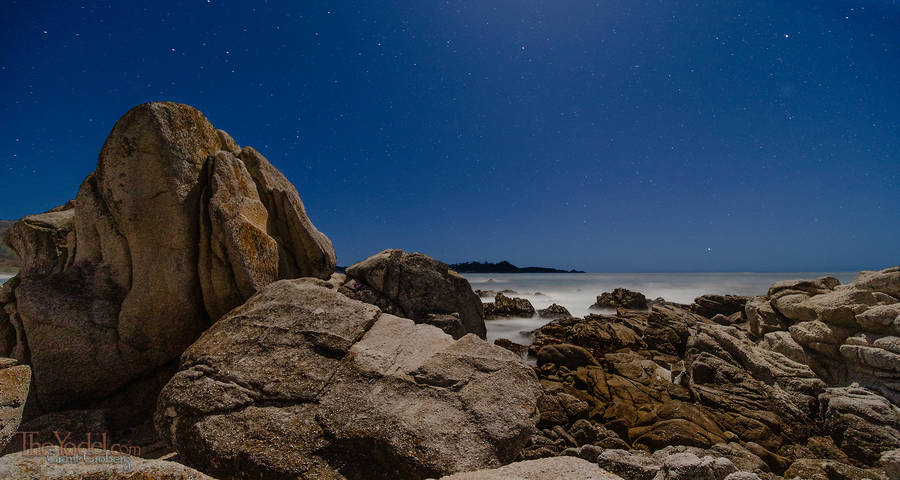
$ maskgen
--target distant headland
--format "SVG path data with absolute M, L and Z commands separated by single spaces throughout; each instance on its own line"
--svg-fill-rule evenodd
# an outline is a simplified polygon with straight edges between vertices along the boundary
M 458 273 L 585 273 L 584 271 L 574 270 L 565 270 L 542 267 L 518 267 L 507 261 L 502 261 L 498 263 L 482 262 L 470 262 L 451 264 L 450 267 Z

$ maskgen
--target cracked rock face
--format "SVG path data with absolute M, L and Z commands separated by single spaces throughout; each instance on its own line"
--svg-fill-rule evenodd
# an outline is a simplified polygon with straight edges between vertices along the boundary
M 13 290 L 3 297 L 5 315 L 0 320 L 0 353 L 31 365 L 34 373 L 35 408 L 44 412 L 89 406 L 101 399 L 117 396 L 127 398 L 132 391 L 159 391 L 157 372 L 169 365 L 213 322 L 272 281 L 300 276 L 327 278 L 333 271 L 336 259 L 331 243 L 308 220 L 296 189 L 264 158 L 249 146 L 242 149 L 223 131 L 215 129 L 200 112 L 186 105 L 161 102 L 138 105 L 117 122 L 101 151 L 96 171 L 85 178 L 74 201 L 47 213 L 25 217 L 9 230 L 6 240 L 22 259 L 23 266 Z M 152 411 L 152 395 L 146 395 L 147 405 L 128 405 L 132 413 Z
M 182 356 L 180 369 L 160 394 L 155 421 L 160 436 L 177 450 L 187 463 L 214 476 L 240 473 L 247 478 L 426 478 L 501 465 L 515 458 L 537 420 L 537 403 L 541 394 L 535 373 L 515 355 L 469 334 L 456 341 L 437 328 L 381 312 L 377 307 L 342 296 L 333 283 L 306 278 L 273 282 L 210 328 Z

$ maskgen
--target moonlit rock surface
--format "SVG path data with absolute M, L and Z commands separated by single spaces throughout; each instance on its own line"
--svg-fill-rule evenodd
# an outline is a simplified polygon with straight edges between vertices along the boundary
M 226 133 L 216 130 L 200 112 L 190 106 L 167 102 L 141 104 L 127 112 L 116 124 L 100 152 L 96 170 L 85 178 L 74 201 L 44 214 L 25 217 L 8 230 L 7 239 L 22 260 L 22 268 L 0 315 L 1 355 L 13 356 L 34 369 L 35 412 L 71 409 L 115 395 L 127 416 L 149 415 L 155 395 L 167 375 L 156 375 L 182 353 L 210 324 L 272 281 L 301 275 L 328 278 L 335 265 L 333 246 L 308 220 L 296 189 L 263 157 L 250 148 L 241 149 Z M 10 327 L 15 331 L 15 343 L 8 342 Z
M 380 312 L 374 305 L 350 299 L 337 291 L 335 283 L 305 278 L 273 282 L 211 327 L 182 356 L 180 369 L 161 392 L 154 421 L 161 437 L 177 450 L 186 463 L 209 473 L 224 476 L 236 471 L 266 478 L 339 478 L 339 474 L 351 479 L 422 478 L 499 466 L 516 458 L 537 420 L 537 403 L 542 391 L 534 373 L 518 356 L 470 334 L 455 340 L 438 328 Z

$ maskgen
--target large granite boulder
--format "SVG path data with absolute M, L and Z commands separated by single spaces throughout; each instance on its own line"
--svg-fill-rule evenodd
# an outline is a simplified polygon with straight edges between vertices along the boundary
M 140 458 L 117 451 L 93 449 L 60 449 L 55 447 L 44 454 L 36 455 L 32 452 L 18 452 L 0 457 L 0 478 L 22 480 L 209 480 L 216 480 L 195 470 L 175 462 Z
M 21 422 L 25 403 L 28 395 L 31 378 L 31 369 L 26 365 L 18 365 L 15 360 L 7 358 L 0 358 L 0 451 L 1 453 L 17 431 Z
M 459 338 L 468 333 L 473 333 L 485 339 L 484 312 L 480 298 L 473 291 L 468 281 L 445 264 L 420 253 L 408 253 L 398 249 L 389 249 L 378 253 L 346 269 L 347 281 L 341 290 L 346 296 L 376 305 L 385 312 L 412 319 L 418 323 L 433 323 L 455 338 Z M 456 316 L 455 321 L 447 316 Z
M 618 476 L 602 470 L 596 464 L 576 457 L 564 456 L 516 462 L 499 468 L 460 473 L 443 477 L 439 480 L 543 480 L 547 479 L 562 480 L 623 480 Z
M 540 387 L 532 370 L 514 354 L 471 335 L 455 340 L 435 327 L 381 312 L 373 305 L 353 300 L 338 292 L 335 284 L 308 278 L 274 282 L 214 324 L 182 355 L 180 369 L 160 394 L 156 416 L 157 432 L 180 453 L 185 462 L 210 474 L 226 476 L 240 472 L 248 478 L 423 478 L 498 466 L 515 459 L 537 421 Z
M 23 261 L 16 285 L 4 301 L 5 325 L 0 324 L 2 354 L 32 365 L 34 373 L 34 409 L 46 411 L 89 407 L 99 400 L 117 397 L 126 404 L 142 393 L 130 409 L 135 416 L 151 413 L 156 393 L 167 378 L 156 373 L 175 366 L 174 361 L 211 323 L 271 281 L 301 275 L 328 278 L 336 263 L 331 243 L 309 223 L 296 190 L 270 163 L 249 147 L 242 149 L 225 133 L 214 128 L 199 111 L 185 105 L 161 102 L 140 105 L 127 112 L 116 124 L 99 154 L 97 169 L 84 180 L 73 203 L 43 214 L 24 217 L 7 232 L 7 240 Z

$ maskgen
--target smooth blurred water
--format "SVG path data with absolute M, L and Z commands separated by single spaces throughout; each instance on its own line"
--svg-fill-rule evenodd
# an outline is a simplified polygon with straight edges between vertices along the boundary
M 0 274 L 0 285 L 1 285 L 14 275 L 10 274 Z
M 465 274 L 473 289 L 498 291 L 508 289 L 519 293 L 506 295 L 529 299 L 536 309 L 545 308 L 554 303 L 564 306 L 575 316 L 588 315 L 588 309 L 602 293 L 620 287 L 643 293 L 648 299 L 663 298 L 668 301 L 690 304 L 697 297 L 704 294 L 732 294 L 752 296 L 764 294 L 772 283 L 783 280 L 821 277 L 827 275 L 836 276 L 843 284 L 852 281 L 857 272 L 795 272 L 773 273 L 599 273 L 577 274 Z M 506 337 L 516 343 L 530 344 L 530 337 L 522 333 L 537 329 L 548 321 L 535 317 L 494 320 L 486 321 L 488 341 Z M 490 302 L 493 298 L 482 298 L 483 301 Z

